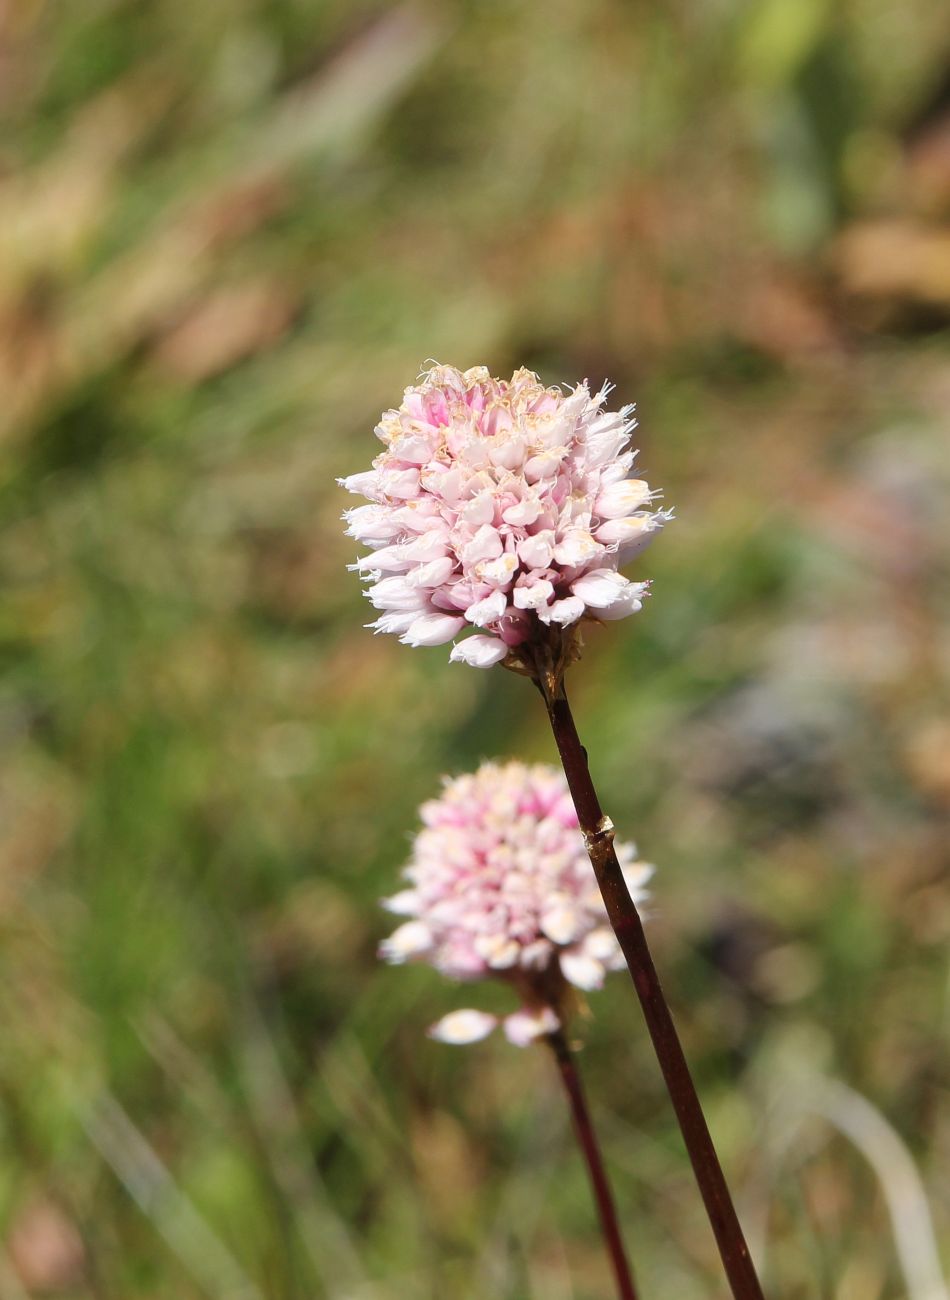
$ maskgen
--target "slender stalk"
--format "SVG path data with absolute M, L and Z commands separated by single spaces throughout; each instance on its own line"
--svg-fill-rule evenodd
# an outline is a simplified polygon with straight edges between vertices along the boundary
M 539 671 L 535 679 L 546 705 L 554 735 L 589 854 L 611 924 L 626 959 L 707 1212 L 734 1300 L 763 1300 L 763 1295 L 659 978 L 655 968 L 638 911 L 631 898 L 614 849 L 612 823 L 604 816 L 590 775 L 586 753 L 579 739 L 561 676 L 557 673 Z
M 569 1100 L 575 1132 L 586 1163 L 605 1242 L 615 1277 L 620 1300 L 637 1300 L 637 1293 L 621 1235 L 615 1206 L 575 1060 L 563 1032 L 558 1029 L 547 1037 Z

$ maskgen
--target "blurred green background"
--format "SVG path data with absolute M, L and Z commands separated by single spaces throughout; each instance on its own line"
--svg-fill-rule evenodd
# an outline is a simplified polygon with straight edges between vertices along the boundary
M 931 1235 L 950 1269 L 950 856 L 950 638 L 950 30 L 943 0 L 484 1 L 405 6 L 308 0 L 6 0 L 0 7 L 0 638 L 0 1295 L 76 1297 L 593 1300 L 612 1294 L 586 1185 L 548 1060 L 497 1041 L 458 1051 L 427 1041 L 424 1027 L 455 1005 L 504 1005 L 504 990 L 458 990 L 425 969 L 379 969 L 373 955 L 420 800 L 484 756 L 554 757 L 540 705 L 524 680 L 448 665 L 446 648 L 411 651 L 369 633 L 334 477 L 369 466 L 375 421 L 429 358 L 501 372 L 526 363 L 550 382 L 611 379 L 640 408 L 642 463 L 679 518 L 632 571 L 656 584 L 641 616 L 591 633 L 572 696 L 607 808 L 657 868 L 652 930 L 658 961 L 771 1297 L 940 1300 Z M 629 986 L 619 976 L 593 1003 L 582 1056 L 645 1298 L 723 1296 L 713 1245 Z

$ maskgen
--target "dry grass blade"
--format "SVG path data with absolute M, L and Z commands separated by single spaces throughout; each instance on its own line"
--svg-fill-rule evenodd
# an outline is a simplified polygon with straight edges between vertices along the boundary
M 194 1279 L 208 1294 L 227 1300 L 264 1300 L 263 1294 L 243 1270 L 237 1260 L 181 1191 L 156 1153 L 115 1098 L 104 1092 L 95 1104 L 80 1114 L 81 1122 L 91 1142 Z
M 801 1151 L 804 1123 L 815 1118 L 824 1120 L 848 1139 L 867 1161 L 878 1180 L 890 1220 L 896 1253 L 905 1282 L 908 1300 L 950 1300 L 950 1294 L 942 1270 L 932 1216 L 924 1187 L 912 1155 L 894 1128 L 867 1098 L 841 1081 L 817 1076 L 796 1078 L 794 1092 L 779 1098 L 771 1114 L 767 1175 L 761 1179 L 760 1196 L 748 1204 L 755 1254 L 765 1266 L 770 1189 Z
M 823 1117 L 854 1144 L 871 1166 L 879 1181 L 891 1222 L 895 1245 L 907 1288 L 908 1300 L 950 1300 L 950 1295 L 942 1272 L 928 1200 L 913 1158 L 899 1135 L 876 1107 L 857 1091 L 837 1080 L 817 1080 L 801 1101 L 802 1107 Z

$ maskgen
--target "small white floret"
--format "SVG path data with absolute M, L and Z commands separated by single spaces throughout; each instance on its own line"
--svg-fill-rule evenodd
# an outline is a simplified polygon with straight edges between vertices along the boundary
M 643 507 L 651 498 L 652 493 L 648 483 L 644 480 L 636 479 L 626 479 L 611 484 L 600 493 L 594 504 L 594 512 L 602 519 L 614 519 L 626 516 Z
M 431 951 L 433 939 L 429 926 L 415 919 L 402 925 L 380 944 L 379 952 L 381 957 L 393 964 L 401 964 L 410 959 Z
M 461 1009 L 448 1014 L 431 1026 L 428 1032 L 430 1037 L 438 1041 L 454 1045 L 462 1045 L 480 1041 L 488 1036 L 499 1022 L 495 1016 L 473 1009 Z
M 566 904 L 554 907 L 543 914 L 540 925 L 542 931 L 549 939 L 558 944 L 568 944 L 577 939 L 584 920 L 579 910 Z
M 475 602 L 465 610 L 465 619 L 474 625 L 484 627 L 501 618 L 507 607 L 507 602 L 504 593 L 496 590 L 483 599 Z
M 560 1026 L 560 1022 L 554 1011 L 549 1007 L 534 1009 L 524 1008 L 506 1017 L 503 1022 L 504 1035 L 515 1046 L 526 1047 L 540 1037 L 555 1032 Z
M 450 661 L 464 663 L 475 667 L 488 668 L 504 659 L 507 653 L 507 645 L 499 638 L 480 635 L 474 635 L 456 644 L 450 655 Z
M 619 599 L 631 584 L 625 577 L 610 569 L 602 568 L 591 571 L 575 581 L 571 589 L 574 595 L 582 599 L 587 607 L 600 611 L 608 608 Z
M 577 953 L 562 953 L 559 960 L 562 972 L 568 981 L 584 991 L 591 991 L 602 987 L 605 975 L 605 969 L 602 963 L 594 958 Z
M 521 585 L 515 587 L 512 594 L 514 606 L 519 609 L 532 610 L 537 610 L 549 603 L 554 593 L 554 589 L 550 581 L 543 579 Z
M 648 593 L 649 587 L 647 583 L 633 583 L 627 582 L 625 586 L 619 590 L 618 595 L 609 605 L 598 610 L 598 617 L 608 621 L 614 621 L 640 611 L 642 607 L 643 597 Z
M 438 613 L 427 613 L 416 618 L 400 638 L 403 643 L 416 647 L 425 646 L 434 646 L 446 643 L 459 633 L 465 625 L 464 618 Z
M 585 613 L 585 605 L 583 600 L 575 595 L 554 602 L 545 610 L 538 610 L 538 616 L 543 623 L 555 623 L 561 626 L 568 626 L 578 621 Z
M 414 915 L 418 912 L 420 900 L 417 891 L 406 889 L 380 901 L 384 909 L 396 915 Z

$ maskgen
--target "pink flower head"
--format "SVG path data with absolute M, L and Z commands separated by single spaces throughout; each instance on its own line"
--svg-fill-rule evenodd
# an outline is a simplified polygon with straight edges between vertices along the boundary
M 568 984 L 587 991 L 601 987 L 606 973 L 623 966 L 623 957 L 608 921 L 563 773 L 552 767 L 485 763 L 473 774 L 446 780 L 441 797 L 422 805 L 423 828 L 414 839 L 412 858 L 403 873 L 409 887 L 383 903 L 391 911 L 407 918 L 380 947 L 380 955 L 388 962 L 425 961 L 452 978 L 468 981 L 497 976 L 512 984 L 522 1001 L 520 1009 L 504 1019 L 505 1034 L 519 1046 L 560 1026 L 567 1003 Z M 488 1035 L 498 1019 L 477 1010 L 452 1012 L 430 1030 L 431 1036 L 452 1043 L 473 1042 Z M 643 901 L 652 867 L 638 860 L 633 844 L 615 845 L 626 881 L 635 902 Z
M 462 371 L 436 364 L 406 391 L 399 409 L 386 411 L 375 431 L 385 446 L 370 470 L 341 480 L 342 486 L 371 502 L 345 512 L 349 534 L 372 549 L 353 566 L 370 582 L 366 595 L 381 614 L 370 626 L 412 645 L 438 645 L 474 630 L 454 646 L 450 659 L 487 668 L 546 628 L 555 633 L 586 618 L 614 620 L 640 610 L 648 584 L 630 582 L 617 571 L 646 544 L 671 513 L 649 508 L 657 495 L 644 480 L 631 477 L 636 452 L 629 449 L 633 406 L 605 411 L 609 385 L 592 397 L 585 380 L 569 392 L 544 387 L 535 373 L 520 368 L 509 381 L 494 379 L 484 366 Z

